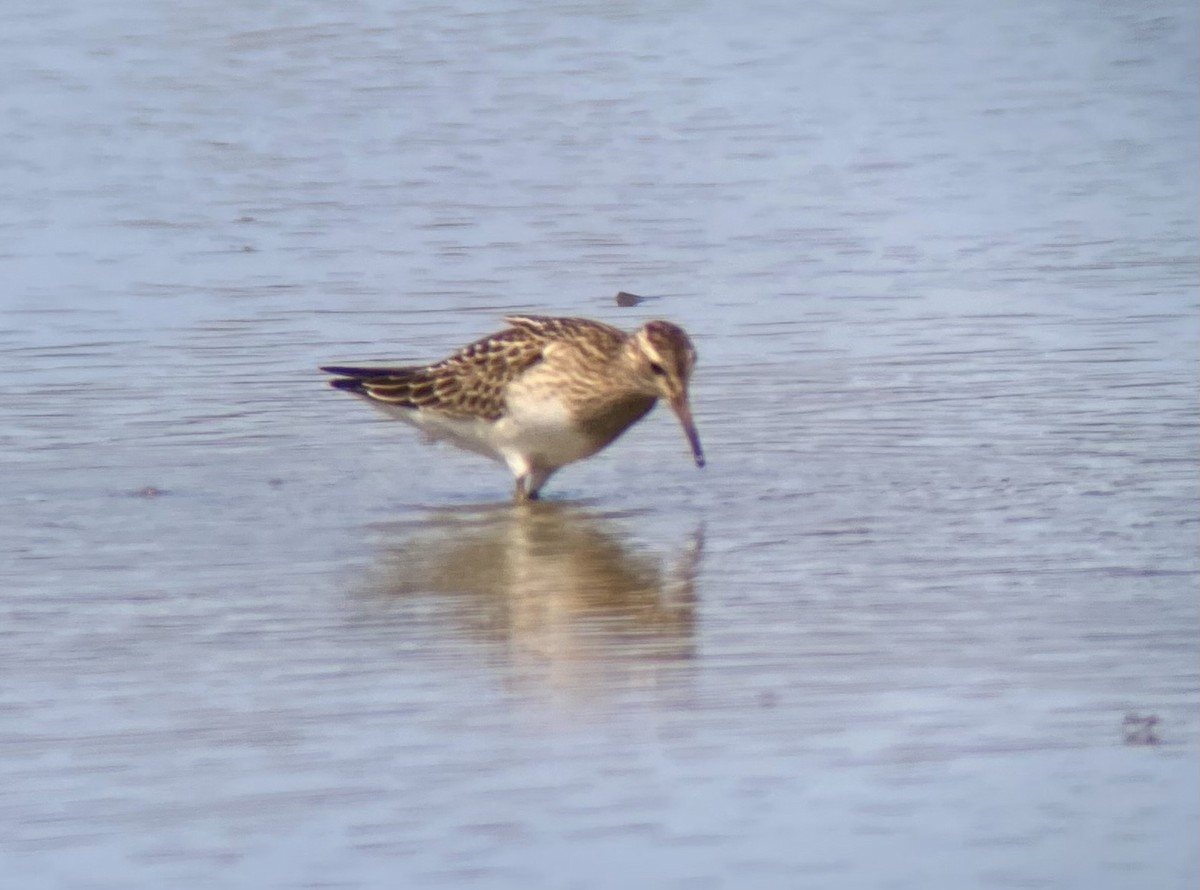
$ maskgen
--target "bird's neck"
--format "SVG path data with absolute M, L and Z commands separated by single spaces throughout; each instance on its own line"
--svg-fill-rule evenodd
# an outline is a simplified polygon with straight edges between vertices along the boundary
M 605 444 L 609 443 L 649 412 L 658 400 L 654 397 L 633 393 L 611 393 L 589 401 L 580 407 L 577 416 L 579 425 L 588 435 Z

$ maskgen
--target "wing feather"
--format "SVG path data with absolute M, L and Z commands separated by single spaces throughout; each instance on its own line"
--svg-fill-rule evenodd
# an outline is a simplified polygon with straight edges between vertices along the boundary
M 585 319 L 529 315 L 506 316 L 510 327 L 470 343 L 445 359 L 426 367 L 391 367 L 329 366 L 321 369 L 336 376 L 330 382 L 333 387 L 360 395 L 378 402 L 403 408 L 431 410 L 453 415 L 482 417 L 489 420 L 499 419 L 505 412 L 505 391 L 510 383 L 530 368 L 566 344 L 597 361 L 609 357 L 627 335 L 615 327 Z

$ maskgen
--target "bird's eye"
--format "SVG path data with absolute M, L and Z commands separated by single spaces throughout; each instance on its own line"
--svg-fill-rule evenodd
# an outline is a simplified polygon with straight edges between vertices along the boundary
M 650 362 L 650 369 L 654 375 L 665 375 L 665 370 L 662 365 L 655 362 Z

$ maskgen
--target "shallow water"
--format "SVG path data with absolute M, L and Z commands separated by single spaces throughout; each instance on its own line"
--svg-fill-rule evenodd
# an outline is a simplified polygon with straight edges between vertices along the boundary
M 688 4 L 386 5 L 107 4 L 82 10 L 56 1 L 0 14 L 2 320 L 0 327 L 0 677 L 0 869 L 21 887 L 1194 887 L 1197 877 L 1198 517 L 1196 9 L 1178 1 L 1108 8 L 1012 3 L 700 7 Z M 604 454 L 557 475 L 541 504 L 512 508 L 506 472 L 475 457 L 432 447 L 323 384 L 318 362 L 431 359 L 494 328 L 508 311 L 581 314 L 629 327 L 656 315 L 684 324 L 701 352 L 692 401 L 710 465 L 698 472 L 670 413 L 660 408 Z M 1159 744 L 1126 744 L 1126 714 L 1157 715 Z M 653 297 L 635 309 L 616 306 L 618 289 Z

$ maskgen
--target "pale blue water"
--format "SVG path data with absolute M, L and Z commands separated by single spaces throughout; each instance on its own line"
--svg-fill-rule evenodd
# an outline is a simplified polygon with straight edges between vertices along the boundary
M 1198 612 L 1197 14 L 1193 3 L 651 4 L 69 4 L 54 1 L 0 11 L 0 496 L 0 874 L 20 888 L 280 887 L 1195 887 L 1197 876 Z M 603 455 L 555 476 L 538 511 L 513 511 L 506 472 L 475 457 L 421 445 L 409 430 L 324 387 L 318 362 L 434 359 L 516 311 L 588 315 L 628 327 L 658 315 L 686 326 L 701 352 L 692 401 L 710 465 L 696 471 L 674 420 L 661 408 Z M 1128 712 L 1159 717 L 1159 745 L 1123 744 Z M 618 289 L 656 297 L 633 310 L 615 306 Z

